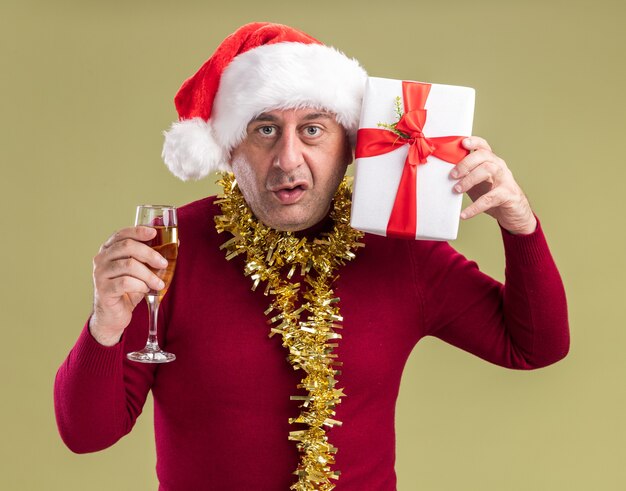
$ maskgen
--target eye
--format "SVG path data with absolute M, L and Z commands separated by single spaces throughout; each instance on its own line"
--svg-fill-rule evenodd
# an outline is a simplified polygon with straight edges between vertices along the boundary
M 321 133 L 321 128 L 320 128 L 316 126 L 308 126 L 305 128 L 305 132 L 306 136 L 312 137 L 319 136 Z
M 264 136 L 273 136 L 275 133 L 275 128 L 272 126 L 262 126 L 257 130 Z

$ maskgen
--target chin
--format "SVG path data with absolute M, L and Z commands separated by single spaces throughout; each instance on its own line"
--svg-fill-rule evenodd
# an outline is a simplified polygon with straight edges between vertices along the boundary
M 305 222 L 301 221 L 293 222 L 289 221 L 285 222 L 281 221 L 281 222 L 268 223 L 264 222 L 267 225 L 272 228 L 279 231 L 290 232 L 295 232 L 306 229 L 315 224 L 313 223 Z
M 294 232 L 306 229 L 313 226 L 323 219 L 324 215 L 318 218 L 308 215 L 304 216 L 301 214 L 295 214 L 292 216 L 270 217 L 266 217 L 266 220 L 260 220 L 266 225 L 279 231 Z
M 250 206 L 253 212 L 262 223 L 278 231 L 295 232 L 307 229 L 315 225 L 324 219 L 330 208 L 330 200 L 328 203 L 318 200 L 307 199 L 290 205 L 286 205 L 276 204 L 272 199 L 263 203 L 264 206 L 254 206 L 258 203 Z

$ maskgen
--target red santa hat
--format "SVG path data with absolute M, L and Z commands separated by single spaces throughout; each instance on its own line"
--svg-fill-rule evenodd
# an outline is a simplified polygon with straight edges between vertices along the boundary
M 324 45 L 309 35 L 288 26 L 269 23 L 252 23 L 243 26 L 224 40 L 212 55 L 193 76 L 184 82 L 175 97 L 175 103 L 179 118 L 166 133 L 162 156 L 170 171 L 182 180 L 199 179 L 214 171 L 229 170 L 230 151 L 244 139 L 248 123 L 261 113 L 269 110 L 314 107 L 332 112 L 354 141 L 359 120 L 366 73 L 356 60 L 352 59 L 335 49 Z

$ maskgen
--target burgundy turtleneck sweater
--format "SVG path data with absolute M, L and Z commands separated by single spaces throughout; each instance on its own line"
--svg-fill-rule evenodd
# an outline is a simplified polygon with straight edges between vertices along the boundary
M 251 280 L 243 275 L 243 258 L 227 261 L 219 247 L 228 237 L 216 233 L 213 218 L 220 210 L 209 197 L 179 209 L 180 251 L 173 283 L 161 306 L 159 336 L 162 346 L 178 356 L 175 362 L 162 365 L 148 365 L 126 361 L 125 353 L 144 347 L 148 322 L 145 301 L 137 307 L 120 343 L 111 347 L 100 346 L 85 327 L 58 372 L 54 392 L 57 423 L 64 442 L 74 453 L 92 452 L 109 447 L 131 430 L 149 391 L 153 392 L 159 490 L 223 490 L 288 491 L 299 459 L 294 442 L 288 440 L 289 418 L 299 415 L 298 402 L 289 400 L 304 373 L 291 369 L 279 336 L 270 337 L 264 313 L 271 299 L 263 296 L 263 287 L 252 293 Z M 514 369 L 535 369 L 564 358 L 570 345 L 564 288 L 540 226 L 530 235 L 513 235 L 501 229 L 506 259 L 505 285 L 481 273 L 475 263 L 464 258 L 446 242 L 391 239 L 367 234 L 355 260 L 340 269 L 335 288 L 344 322 L 336 352 L 343 365 L 338 380 L 346 395 L 337 407 L 336 418 L 344 424 L 328 431 L 329 441 L 339 449 L 333 469 L 341 470 L 336 491 L 389 491 L 396 490 L 394 413 L 403 367 L 415 344 L 424 336 L 434 336 L 493 363 Z

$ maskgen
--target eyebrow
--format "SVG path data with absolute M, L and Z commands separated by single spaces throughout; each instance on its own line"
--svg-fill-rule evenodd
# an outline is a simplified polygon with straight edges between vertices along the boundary
M 334 116 L 329 113 L 325 112 L 319 112 L 317 113 L 313 113 L 306 116 L 302 119 L 308 120 L 306 121 L 323 118 L 328 119 L 334 119 Z
M 274 122 L 279 121 L 277 120 L 279 119 L 274 116 L 267 113 L 261 113 L 256 117 L 251 120 L 250 123 L 252 123 L 260 121 L 267 121 Z
M 315 112 L 307 115 L 303 117 L 303 120 L 308 121 L 324 118 L 325 119 L 334 119 L 333 115 L 327 112 Z M 267 121 L 272 122 L 277 122 L 280 120 L 277 117 L 268 113 L 261 113 L 256 117 L 251 120 L 250 123 Z

